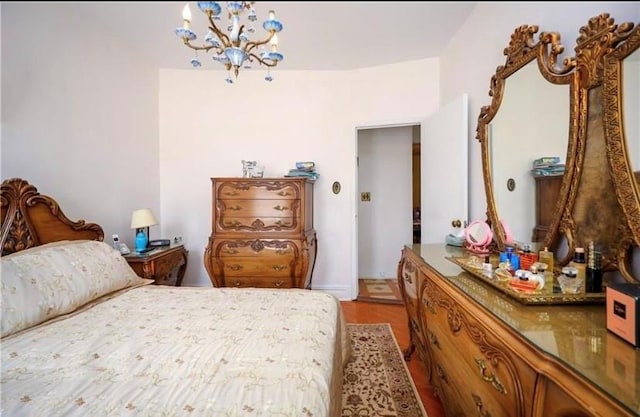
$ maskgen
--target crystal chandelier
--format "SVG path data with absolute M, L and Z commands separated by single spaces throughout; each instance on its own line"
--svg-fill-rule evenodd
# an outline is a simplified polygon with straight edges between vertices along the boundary
M 214 51 L 213 60 L 223 64 L 228 71 L 227 82 L 233 83 L 241 68 L 249 69 L 254 61 L 267 67 L 267 74 L 264 80 L 273 81 L 270 70 L 278 64 L 285 57 L 277 51 L 277 32 L 281 31 L 283 27 L 281 22 L 275 18 L 275 11 L 269 11 L 269 16 L 263 23 L 264 30 L 268 32 L 267 37 L 260 41 L 250 41 L 250 36 L 256 32 L 253 23 L 258 19 L 253 4 L 256 2 L 226 2 L 229 21 L 225 31 L 221 30 L 215 21 L 220 21 L 221 6 L 218 2 L 210 1 L 197 2 L 199 9 L 207 16 L 209 24 L 209 30 L 204 39 L 205 44 L 200 46 L 191 44 L 198 36 L 190 29 L 191 19 L 191 11 L 187 2 L 183 10 L 183 26 L 175 29 L 176 35 L 181 38 L 186 46 L 194 50 L 196 55 L 190 61 L 193 67 L 199 68 L 202 64 L 198 56 L 198 51 Z M 246 12 L 247 23 L 241 22 L 241 17 Z M 269 43 L 270 50 L 264 48 Z

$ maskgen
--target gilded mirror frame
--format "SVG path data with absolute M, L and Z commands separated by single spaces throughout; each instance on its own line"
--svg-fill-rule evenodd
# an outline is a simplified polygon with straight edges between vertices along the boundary
M 477 121 L 476 138 L 481 143 L 481 156 L 487 206 L 487 219 L 494 231 L 494 240 L 499 250 L 503 251 L 507 245 L 505 232 L 496 205 L 493 187 L 492 168 L 490 162 L 490 144 L 489 125 L 498 112 L 504 95 L 505 84 L 508 78 L 526 65 L 535 60 L 542 77 L 553 84 L 569 84 L 570 118 L 566 121 L 569 125 L 569 137 L 575 136 L 577 131 L 576 114 L 578 110 L 574 107 L 578 101 L 575 95 L 573 71 L 575 67 L 575 60 L 565 59 L 561 66 L 557 65 L 559 55 L 563 53 L 564 47 L 560 42 L 560 34 L 555 32 L 541 32 L 537 43 L 534 38 L 539 29 L 537 25 L 523 25 L 516 28 L 511 36 L 509 44 L 503 52 L 506 57 L 505 64 L 497 67 L 495 74 L 491 78 L 489 94 L 492 100 L 490 105 L 482 107 Z M 567 188 L 570 182 L 571 171 L 565 171 L 560 193 L 561 197 L 554 208 L 554 218 L 558 218 L 568 193 Z M 576 145 L 577 141 L 568 140 L 567 165 L 571 163 L 575 150 L 571 147 Z M 549 231 L 544 240 L 546 246 L 551 246 L 550 242 L 555 236 L 555 226 Z
M 618 259 L 624 260 L 633 245 L 640 246 L 640 185 L 634 176 L 634 172 L 627 149 L 627 140 L 640 140 L 640 138 L 630 138 L 626 136 L 623 103 L 623 61 L 634 52 L 640 49 L 640 26 L 633 27 L 632 23 L 619 29 L 621 41 L 614 50 L 606 55 L 604 59 L 604 126 L 608 157 L 615 188 L 615 192 L 628 224 L 628 234 L 624 234 L 618 247 Z M 634 278 L 632 272 L 628 270 L 626 262 L 621 261 L 618 266 L 623 277 L 630 282 L 635 282 L 638 278 Z

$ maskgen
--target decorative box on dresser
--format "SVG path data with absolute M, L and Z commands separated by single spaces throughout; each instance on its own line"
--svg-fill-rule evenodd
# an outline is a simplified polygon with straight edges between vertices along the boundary
M 317 240 L 313 222 L 313 181 L 305 178 L 212 178 L 212 231 L 204 256 L 205 266 L 214 287 L 310 288 L 317 250 Z
M 435 392 L 442 399 L 447 416 L 530 417 L 640 416 L 640 351 L 606 330 L 605 305 L 524 305 L 465 272 L 445 257 L 462 255 L 463 249 L 439 245 L 414 245 L 403 248 L 398 268 L 398 280 L 408 313 L 411 343 L 404 353 L 407 360 L 415 350 L 427 366 L 429 380 Z

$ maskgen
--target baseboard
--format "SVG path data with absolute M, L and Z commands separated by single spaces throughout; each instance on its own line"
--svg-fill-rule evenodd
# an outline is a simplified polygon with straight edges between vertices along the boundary
M 320 286 L 312 285 L 313 290 L 323 291 L 329 293 L 333 295 L 341 301 L 355 301 L 351 294 L 351 286 L 326 286 L 318 285 Z

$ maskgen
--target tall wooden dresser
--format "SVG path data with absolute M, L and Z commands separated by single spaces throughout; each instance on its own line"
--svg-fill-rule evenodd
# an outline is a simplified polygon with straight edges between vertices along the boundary
M 313 222 L 313 181 L 307 178 L 212 178 L 212 231 L 204 256 L 204 263 L 213 285 L 218 287 L 310 288 L 317 250 L 317 240 Z
M 535 214 L 536 216 L 534 229 L 532 235 L 532 242 L 539 242 L 544 241 L 545 237 L 551 226 L 554 213 L 560 194 L 563 177 L 563 173 L 559 175 L 551 175 L 547 176 L 537 175 L 534 176 L 535 184 Z

